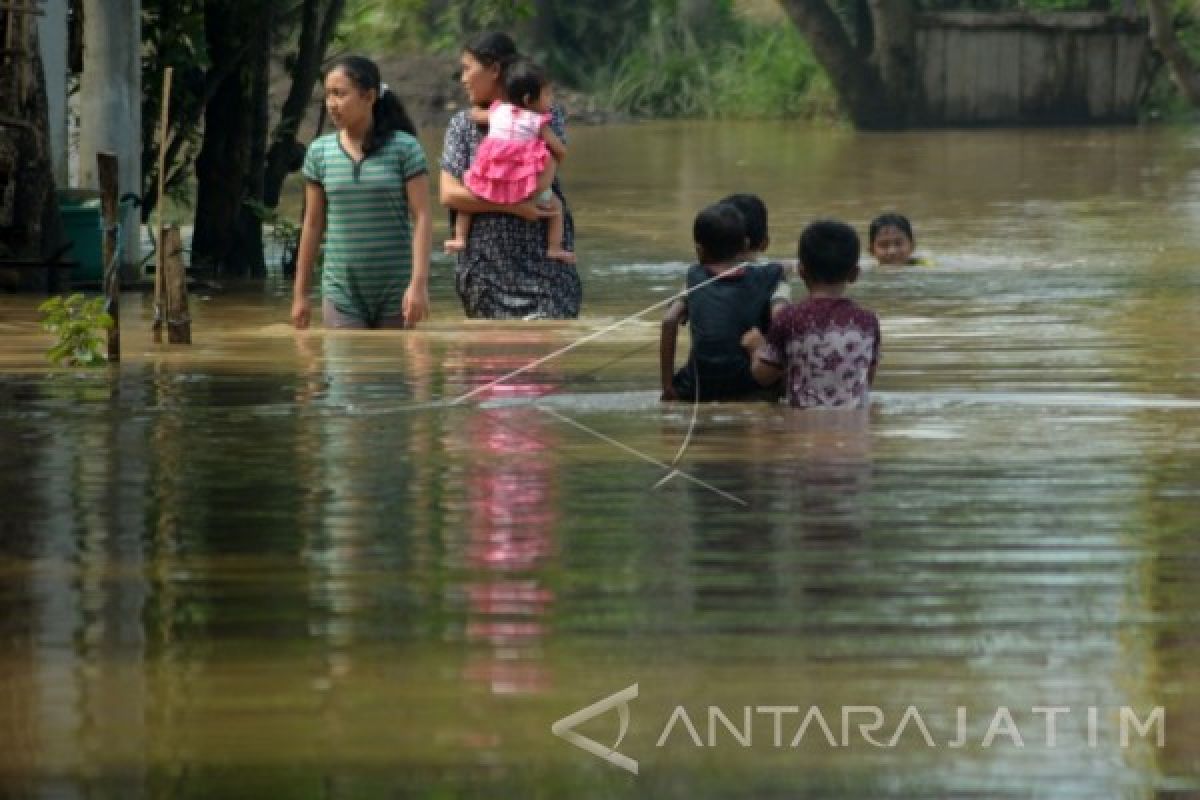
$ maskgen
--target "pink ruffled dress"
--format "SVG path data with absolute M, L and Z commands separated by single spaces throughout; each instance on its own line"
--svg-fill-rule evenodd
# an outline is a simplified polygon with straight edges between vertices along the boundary
M 545 143 L 540 137 L 540 130 L 550 121 L 550 115 L 527 110 L 506 102 L 496 101 L 489 109 L 489 128 L 487 136 L 482 140 L 472 164 L 464 177 L 465 186 L 478 197 L 499 204 L 512 204 L 528 200 L 536 191 L 539 174 L 545 170 L 550 153 Z

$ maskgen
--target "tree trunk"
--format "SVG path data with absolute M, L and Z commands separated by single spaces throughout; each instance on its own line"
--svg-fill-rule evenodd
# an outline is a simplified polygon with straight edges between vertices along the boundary
M 857 127 L 870 130 L 892 130 L 906 128 L 919 118 L 923 100 L 916 47 L 915 4 L 912 0 L 858 0 L 854 4 L 854 27 L 857 41 L 853 41 L 842 22 L 827 0 L 780 0 L 788 15 L 812 47 L 814 55 L 828 75 L 845 109 Z
M 259 33 L 259 45 L 253 51 L 250 67 L 253 76 L 250 103 L 251 123 L 249 157 L 243 198 L 262 204 L 267 155 L 266 146 L 269 129 L 269 92 L 272 18 L 272 11 L 268 8 L 266 22 Z M 257 212 L 243 201 L 240 211 L 232 261 L 241 267 L 241 273 L 254 277 L 265 277 L 266 271 L 263 249 L 263 221 Z
M 866 129 L 894 129 L 902 126 L 902 121 L 897 119 L 879 70 L 859 53 L 837 15 L 825 0 L 779 0 L 786 12 L 813 49 L 814 56 L 826 71 L 846 111 L 856 126 Z M 876 29 L 876 41 L 886 34 Z
M 334 31 L 345 7 L 345 0 L 304 0 L 301 28 L 295 60 L 291 73 L 292 83 L 282 108 L 280 120 L 272 135 L 272 143 L 268 152 L 263 194 L 263 203 L 270 208 L 277 208 L 283 184 L 287 176 L 301 168 L 305 149 L 295 138 L 305 115 Z
M 195 64 L 180 60 L 177 50 L 183 46 L 176 42 L 163 42 L 164 38 L 187 39 L 181 31 L 191 26 L 192 20 L 175 3 L 162 0 L 157 3 L 158 17 L 150 28 L 158 38 L 154 43 L 150 59 L 155 66 L 144 75 L 147 85 L 161 86 L 163 71 L 167 65 L 175 68 L 171 102 L 167 151 L 165 160 L 167 172 L 165 184 L 168 192 L 192 165 L 192 142 L 186 132 L 200 127 L 207 106 L 223 82 L 239 68 L 238 62 L 215 65 L 206 72 Z M 158 202 L 158 131 L 161 99 L 157 91 L 151 91 L 143 98 L 143 162 L 144 188 L 142 198 L 142 220 L 148 222 Z
M 1200 108 L 1200 69 L 1179 42 L 1175 34 L 1170 4 L 1165 0 L 1146 0 L 1150 24 L 1150 38 L 1153 45 L 1163 57 L 1178 88 L 1192 106 Z
M 28 55 L 9 55 L 16 62 L 0 76 L 0 113 L 5 119 L 0 127 L 0 258 L 43 260 L 55 256 L 66 243 L 55 193 L 45 86 L 36 28 L 31 16 L 15 31 L 27 33 L 22 41 L 13 36 L 14 48 Z M 0 278 L 18 288 L 38 290 L 56 289 L 57 270 L 37 269 L 14 275 L 0 268 Z M 17 26 L 16 15 L 0 11 L 0 19 Z
M 918 118 L 923 96 L 916 44 L 915 10 L 913 0 L 869 0 L 874 38 L 873 57 L 886 91 L 886 97 L 880 99 L 895 127 L 907 127 Z
M 853 0 L 851 8 L 852 24 L 855 42 L 859 53 L 865 58 L 869 58 L 875 47 L 874 29 L 868 0 Z
M 192 245 L 192 265 L 197 270 L 219 275 L 245 275 L 254 265 L 243 263 L 245 230 L 240 224 L 251 157 L 252 141 L 255 127 L 252 91 L 254 82 L 252 48 L 247 46 L 257 38 L 261 10 L 242 0 L 210 0 L 205 10 L 205 29 L 212 71 L 232 67 L 217 87 L 205 110 L 203 143 L 196 161 L 197 196 Z

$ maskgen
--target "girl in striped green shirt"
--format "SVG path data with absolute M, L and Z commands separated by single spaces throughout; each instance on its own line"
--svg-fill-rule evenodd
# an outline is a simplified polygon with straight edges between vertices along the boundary
M 326 106 L 338 132 L 319 137 L 308 147 L 303 170 L 306 181 L 306 200 L 291 315 L 294 326 L 305 329 L 311 323 L 310 278 L 323 240 L 324 249 L 321 289 L 323 314 L 326 326 L 342 328 L 409 328 L 428 316 L 429 259 L 432 237 L 427 166 L 412 123 L 398 99 L 380 80 L 378 67 L 368 59 L 350 55 L 335 61 L 325 77 Z

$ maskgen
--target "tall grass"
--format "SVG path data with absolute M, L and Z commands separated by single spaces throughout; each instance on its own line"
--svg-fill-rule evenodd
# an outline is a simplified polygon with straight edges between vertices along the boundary
M 726 55 L 715 74 L 716 95 L 711 113 L 716 116 L 744 118 L 835 118 L 839 116 L 837 96 L 824 71 L 816 61 L 807 43 L 791 23 L 779 26 L 765 27 L 742 23 L 741 42 L 726 45 Z
M 671 17 L 654 16 L 646 31 L 621 48 L 615 65 L 599 70 L 590 87 L 603 105 L 635 116 L 666 117 L 766 119 L 783 118 L 833 118 L 838 115 L 836 95 L 805 41 L 791 24 L 771 26 L 736 18 L 717 35 L 711 34 L 702 41 Z

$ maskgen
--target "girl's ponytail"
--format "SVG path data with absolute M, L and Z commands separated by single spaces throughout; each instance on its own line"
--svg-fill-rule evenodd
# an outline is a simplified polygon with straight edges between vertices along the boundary
M 394 132 L 398 130 L 413 136 L 417 135 L 416 128 L 399 98 L 386 84 L 380 83 L 379 92 L 372 109 L 373 121 L 371 132 L 364 144 L 364 155 L 368 155 L 383 147 L 389 140 Z

